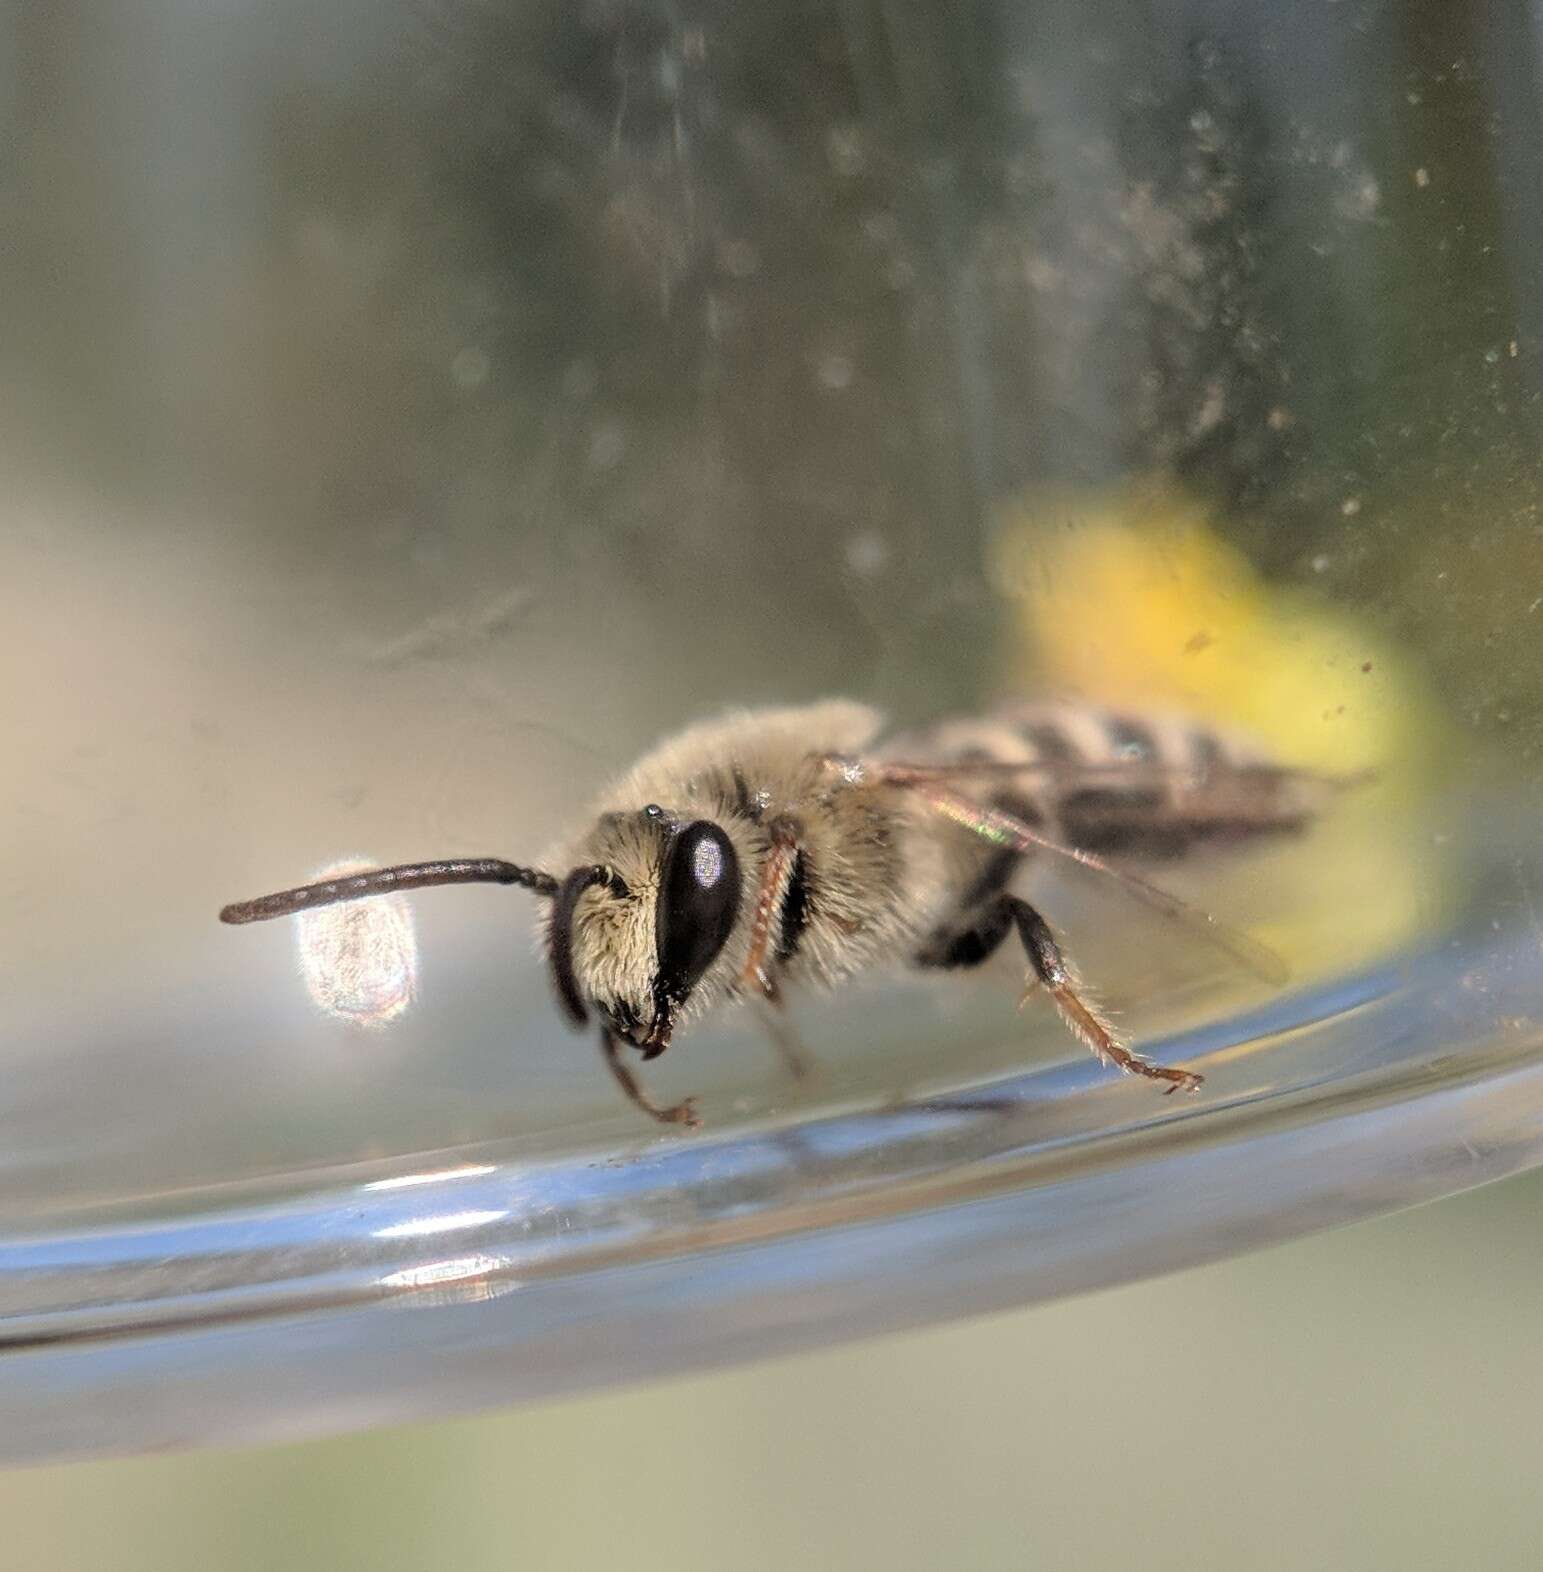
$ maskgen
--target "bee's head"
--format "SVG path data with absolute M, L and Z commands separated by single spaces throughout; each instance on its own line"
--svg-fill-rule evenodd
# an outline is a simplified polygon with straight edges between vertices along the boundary
M 715 992 L 728 968 L 718 966 L 745 899 L 745 865 L 725 827 L 711 819 L 683 820 L 652 804 L 640 812 L 604 814 L 582 848 L 587 857 L 560 882 L 549 913 L 548 942 L 554 985 L 560 1001 L 574 1024 L 584 1025 L 592 1005 L 621 1038 L 644 1049 L 647 1058 L 662 1052 L 688 1001 L 699 1004 L 709 978 Z

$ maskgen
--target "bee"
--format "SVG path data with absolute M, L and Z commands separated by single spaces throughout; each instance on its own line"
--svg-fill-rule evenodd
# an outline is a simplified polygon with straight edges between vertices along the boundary
M 864 970 L 895 963 L 942 970 L 978 967 L 1014 937 L 1026 955 L 1029 991 L 1042 986 L 1071 1031 L 1105 1063 L 1173 1090 L 1195 1091 L 1203 1076 L 1134 1053 L 1089 996 L 1046 918 L 1017 891 L 1026 864 L 1041 856 L 1070 861 L 1115 880 L 1136 898 L 1191 927 L 1272 983 L 1286 975 L 1273 953 L 1154 884 L 1127 865 L 1300 831 L 1320 812 L 1331 780 L 1273 763 L 1238 740 L 1184 720 L 1062 703 L 1023 704 L 884 738 L 881 715 L 862 703 L 834 700 L 801 707 L 740 712 L 693 726 L 657 747 L 598 799 L 578 830 L 533 868 L 490 857 L 407 864 L 347 875 L 224 907 L 219 918 L 235 925 L 413 888 L 481 882 L 521 886 L 543 902 L 542 940 L 558 1005 L 576 1028 L 597 1017 L 601 1054 L 624 1093 L 642 1111 L 665 1124 L 699 1125 L 693 1099 L 662 1107 L 644 1090 L 624 1051 L 655 1059 L 682 1029 L 730 1001 L 755 1002 L 796 1068 L 802 1058 L 780 1012 L 786 985 L 836 986 Z

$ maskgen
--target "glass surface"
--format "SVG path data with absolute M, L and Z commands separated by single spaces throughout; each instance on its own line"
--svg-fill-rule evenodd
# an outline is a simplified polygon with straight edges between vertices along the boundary
M 0 76 L 9 244 L 0 249 L 3 701 L 0 993 L 0 1449 L 13 1458 L 315 1431 L 636 1376 L 1124 1280 L 1465 1187 L 1540 1160 L 1537 757 L 1543 706 L 1543 525 L 1537 513 L 1540 333 L 1536 34 L 1526 9 L 1440 4 L 590 6 L 157 4 L 127 16 L 64 3 L 8 7 Z M 821 1074 L 793 1084 L 750 1025 L 728 1018 L 685 1036 L 644 1074 L 660 1098 L 699 1093 L 705 1131 L 663 1135 L 621 1102 L 590 1039 L 568 1032 L 548 995 L 527 894 L 491 888 L 435 891 L 313 923 L 222 929 L 217 908 L 341 863 L 483 853 L 537 861 L 599 788 L 654 739 L 714 709 L 848 695 L 909 722 L 1045 691 L 1243 727 L 1281 760 L 1352 781 L 1302 837 L 1162 868 L 1160 879 L 1280 952 L 1291 976 L 1277 988 L 1088 875 L 1032 869 L 1032 885 L 1087 977 L 1147 1052 L 1206 1072 L 1197 1098 L 1165 1098 L 1094 1065 L 1038 1000 L 1014 1014 L 1021 962 L 938 980 L 902 975 L 792 1005 Z

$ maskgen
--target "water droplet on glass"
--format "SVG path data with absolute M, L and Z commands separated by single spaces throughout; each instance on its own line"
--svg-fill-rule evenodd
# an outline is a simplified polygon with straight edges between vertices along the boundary
M 295 918 L 297 954 L 302 978 L 312 1001 L 324 1012 L 357 1025 L 383 1026 L 402 1015 L 415 999 L 419 965 L 413 917 L 405 895 L 389 894 L 301 913 Z M 363 859 L 347 859 L 318 870 L 314 879 L 330 879 L 365 870 L 375 864 Z

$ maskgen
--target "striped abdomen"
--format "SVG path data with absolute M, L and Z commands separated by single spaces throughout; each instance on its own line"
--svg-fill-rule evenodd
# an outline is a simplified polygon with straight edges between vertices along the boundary
M 982 765 L 980 777 L 960 777 L 960 790 L 1024 818 L 1059 839 L 1090 851 L 1139 857 L 1173 857 L 1205 846 L 1230 844 L 1246 838 L 1301 829 L 1314 815 L 1320 793 L 1311 777 L 1269 763 L 1257 750 L 1207 727 L 1167 715 L 1139 714 L 1067 703 L 1020 704 L 982 717 L 950 719 L 894 737 L 881 750 L 886 760 L 921 765 Z M 1020 774 L 1007 766 L 1026 766 Z

